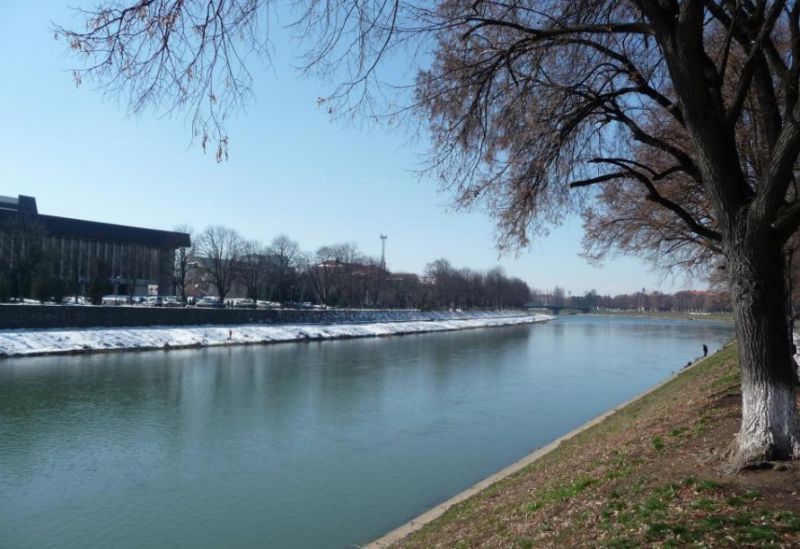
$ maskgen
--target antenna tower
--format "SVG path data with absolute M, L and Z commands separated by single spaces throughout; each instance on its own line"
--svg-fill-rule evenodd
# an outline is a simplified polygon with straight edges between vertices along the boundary
M 388 236 L 384 234 L 380 234 L 381 244 L 381 267 L 384 271 L 386 269 L 385 256 L 385 252 L 386 240 Z

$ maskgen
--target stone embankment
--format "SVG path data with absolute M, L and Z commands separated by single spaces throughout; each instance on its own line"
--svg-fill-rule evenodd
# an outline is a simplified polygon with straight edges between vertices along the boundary
M 224 323 L 212 315 L 213 322 L 184 326 L 127 326 L 43 329 L 0 329 L 0 357 L 108 351 L 168 349 L 213 346 L 308 341 L 400 335 L 527 324 L 549 320 L 553 317 L 516 311 L 444 312 L 391 311 L 287 311 L 296 314 L 275 316 L 272 320 L 262 318 L 260 322 L 240 323 Z M 194 317 L 189 314 L 181 320 Z M 277 313 L 285 311 L 263 311 Z
M 227 325 L 246 324 L 323 324 L 360 323 L 448 320 L 518 316 L 527 312 L 515 310 L 491 311 L 423 311 L 407 309 L 375 309 L 367 310 L 339 309 L 318 310 L 314 309 L 283 309 L 277 310 L 243 309 L 177 308 L 118 306 L 0 305 L 0 330 L 17 329 L 44 329 L 110 327 Z

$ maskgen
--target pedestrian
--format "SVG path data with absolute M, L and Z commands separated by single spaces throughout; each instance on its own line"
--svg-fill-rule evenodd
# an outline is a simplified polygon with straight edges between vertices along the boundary
M 702 347 L 703 349 L 703 356 L 706 357 L 708 353 L 708 348 L 705 343 Z
M 229 335 L 228 340 L 232 340 L 232 329 L 229 329 Z

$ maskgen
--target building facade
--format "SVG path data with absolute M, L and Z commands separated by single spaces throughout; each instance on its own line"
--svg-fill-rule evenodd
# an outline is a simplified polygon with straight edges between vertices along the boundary
M 37 246 L 41 238 L 41 252 L 51 258 L 50 266 L 53 275 L 81 286 L 98 276 L 107 277 L 116 294 L 145 295 L 155 289 L 159 295 L 174 295 L 175 249 L 190 246 L 190 236 L 184 233 L 118 225 L 40 214 L 34 197 L 20 195 L 16 198 L 0 196 L 0 261 L 12 267 L 15 261 L 20 262 L 21 251 L 34 240 Z

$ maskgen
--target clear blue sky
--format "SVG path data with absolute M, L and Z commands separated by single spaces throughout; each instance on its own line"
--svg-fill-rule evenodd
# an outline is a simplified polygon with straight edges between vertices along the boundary
M 247 237 L 267 241 L 285 232 L 307 250 L 338 242 L 355 241 L 366 254 L 380 254 L 379 233 L 388 234 L 387 262 L 391 270 L 421 272 L 427 262 L 446 256 L 455 266 L 486 270 L 498 264 L 538 288 L 564 287 L 576 294 L 592 289 L 611 294 L 644 288 L 670 291 L 692 285 L 686 278 L 666 279 L 635 258 L 611 258 L 599 269 L 580 258 L 581 223 L 573 218 L 517 257 L 498 257 L 493 238 L 494 223 L 484 214 L 447 211 L 448 196 L 437 193 L 435 182 L 416 175 L 426 143 L 409 143 L 408 135 L 377 129 L 362 131 L 332 121 L 315 100 L 331 90 L 326 83 L 300 78 L 292 68 L 296 64 L 290 44 L 277 32 L 274 68 L 254 66 L 255 101 L 229 123 L 231 159 L 220 164 L 191 143 L 188 120 L 151 112 L 130 118 L 123 100 L 102 97 L 88 84 L 76 89 L 69 70 L 77 62 L 67 55 L 64 41 L 55 41 L 50 22 L 71 23 L 66 0 L 27 1 L 9 0 L 0 19 L 0 35 L 5 42 L 0 63 L 3 101 L 0 105 L 0 195 L 35 195 L 42 213 L 131 225 L 167 229 L 186 223 L 200 229 L 211 223 L 231 226 Z M 85 0 L 71 0 L 70 5 L 91 5 Z

